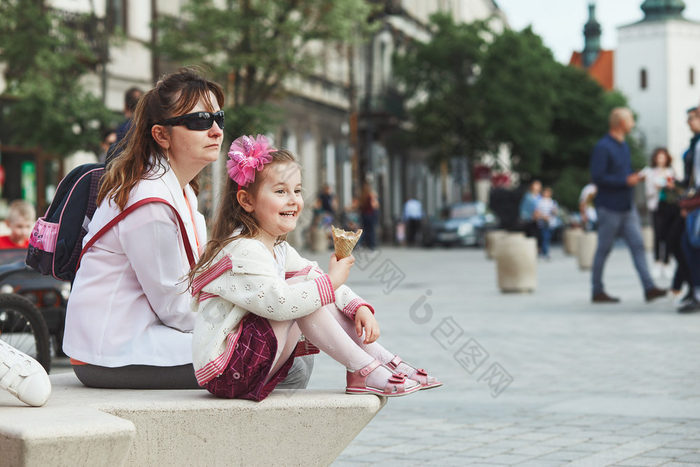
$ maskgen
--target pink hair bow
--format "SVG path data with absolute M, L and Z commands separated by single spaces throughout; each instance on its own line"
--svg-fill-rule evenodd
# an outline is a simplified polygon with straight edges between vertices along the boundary
M 244 187 L 255 180 L 256 171 L 261 171 L 264 167 L 264 165 L 272 160 L 270 153 L 276 149 L 270 146 L 269 142 L 263 134 L 254 136 L 242 136 L 236 139 L 231 145 L 228 154 L 229 159 L 226 164 L 229 177 L 239 185 L 239 187 Z

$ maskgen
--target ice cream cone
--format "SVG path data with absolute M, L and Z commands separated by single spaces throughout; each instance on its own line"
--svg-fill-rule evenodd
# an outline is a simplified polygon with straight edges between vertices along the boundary
M 334 244 L 336 258 L 341 259 L 351 255 L 352 252 L 362 233 L 362 229 L 360 229 L 355 232 L 349 232 L 332 226 L 332 233 Z

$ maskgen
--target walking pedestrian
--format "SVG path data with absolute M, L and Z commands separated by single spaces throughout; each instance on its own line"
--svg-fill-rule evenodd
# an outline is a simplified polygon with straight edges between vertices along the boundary
M 667 194 L 666 187 L 674 184 L 675 173 L 672 167 L 672 159 L 666 148 L 660 147 L 654 150 L 650 162 L 650 166 L 644 169 L 646 202 L 648 209 L 652 216 L 652 223 L 654 234 L 654 257 L 655 263 L 652 270 L 653 277 L 671 276 L 669 261 L 670 255 L 670 249 L 665 240 L 671 220 L 671 207 L 666 198 Z
M 691 244 L 687 227 L 689 210 L 681 206 L 681 215 L 686 218 L 682 235 L 681 244 L 687 266 L 691 286 L 687 300 L 679 306 L 678 311 L 683 313 L 700 311 L 700 249 Z M 688 123 L 694 134 L 684 158 L 684 179 L 681 184 L 687 191 L 688 195 L 697 194 L 700 189 L 700 107 L 689 110 L 688 115 Z
M 406 238 L 408 246 L 413 246 L 415 243 L 417 234 L 422 230 L 423 211 L 421 202 L 413 197 L 405 202 L 402 216 L 406 227 Z
M 619 107 L 612 110 L 609 117 L 609 131 L 593 148 L 590 164 L 592 180 L 599 190 L 595 200 L 598 219 L 598 244 L 592 268 L 592 303 L 612 303 L 619 302 L 619 298 L 608 295 L 604 288 L 602 279 L 605 262 L 618 235 L 623 237 L 631 253 L 635 268 L 643 286 L 646 302 L 666 295 L 667 291 L 656 286 L 649 273 L 646 260 L 638 213 L 633 203 L 633 187 L 643 180 L 643 175 L 632 170 L 630 150 L 625 138 L 635 126 L 634 116 L 629 108 Z
M 558 208 L 558 204 L 553 200 L 552 195 L 553 191 L 551 187 L 545 187 L 542 191 L 542 196 L 537 202 L 535 210 L 534 217 L 536 219 L 539 236 L 541 240 L 541 248 L 540 255 L 545 259 L 550 260 L 549 250 L 551 241 L 552 229 L 554 223 L 554 219 L 557 214 Z
M 369 182 L 366 181 L 363 186 L 360 197 L 360 212 L 362 221 L 363 235 L 361 240 L 364 246 L 371 250 L 375 249 L 377 245 L 376 234 L 376 228 L 378 221 L 380 207 L 377 194 L 371 186 Z

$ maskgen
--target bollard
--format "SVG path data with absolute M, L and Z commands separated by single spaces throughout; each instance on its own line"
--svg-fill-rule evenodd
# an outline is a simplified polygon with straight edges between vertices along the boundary
M 327 233 L 324 229 L 320 228 L 313 228 L 311 231 L 311 247 L 312 251 L 317 252 L 326 252 L 329 248 L 329 241 Z
M 589 270 L 591 269 L 597 245 L 597 232 L 583 232 L 579 238 L 577 255 L 579 268 L 582 270 Z
M 503 293 L 514 292 L 533 292 L 537 284 L 537 243 L 535 238 L 527 238 L 521 233 L 503 235 L 499 240 L 495 253 L 497 264 L 497 274 L 498 286 Z
M 570 255 L 577 256 L 578 249 L 579 237 L 583 234 L 583 230 L 577 227 L 564 229 L 563 238 L 563 245 L 565 254 Z
M 488 259 L 495 259 L 495 249 L 499 239 L 503 238 L 507 233 L 507 231 L 498 229 L 500 230 L 493 230 L 486 233 L 485 240 L 485 251 Z

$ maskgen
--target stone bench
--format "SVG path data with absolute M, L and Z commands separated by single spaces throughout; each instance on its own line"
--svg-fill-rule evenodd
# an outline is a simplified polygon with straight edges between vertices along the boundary
M 24 405 L 5 391 L 0 391 L 0 466 L 56 466 L 75 465 L 116 467 L 122 465 L 206 466 L 222 465 L 328 465 L 338 456 L 385 404 L 387 399 L 372 395 L 346 395 L 340 389 L 336 392 L 312 390 L 276 390 L 263 402 L 217 399 L 204 390 L 122 390 L 92 389 L 83 387 L 72 372 L 50 376 L 54 391 L 45 407 L 35 408 Z

